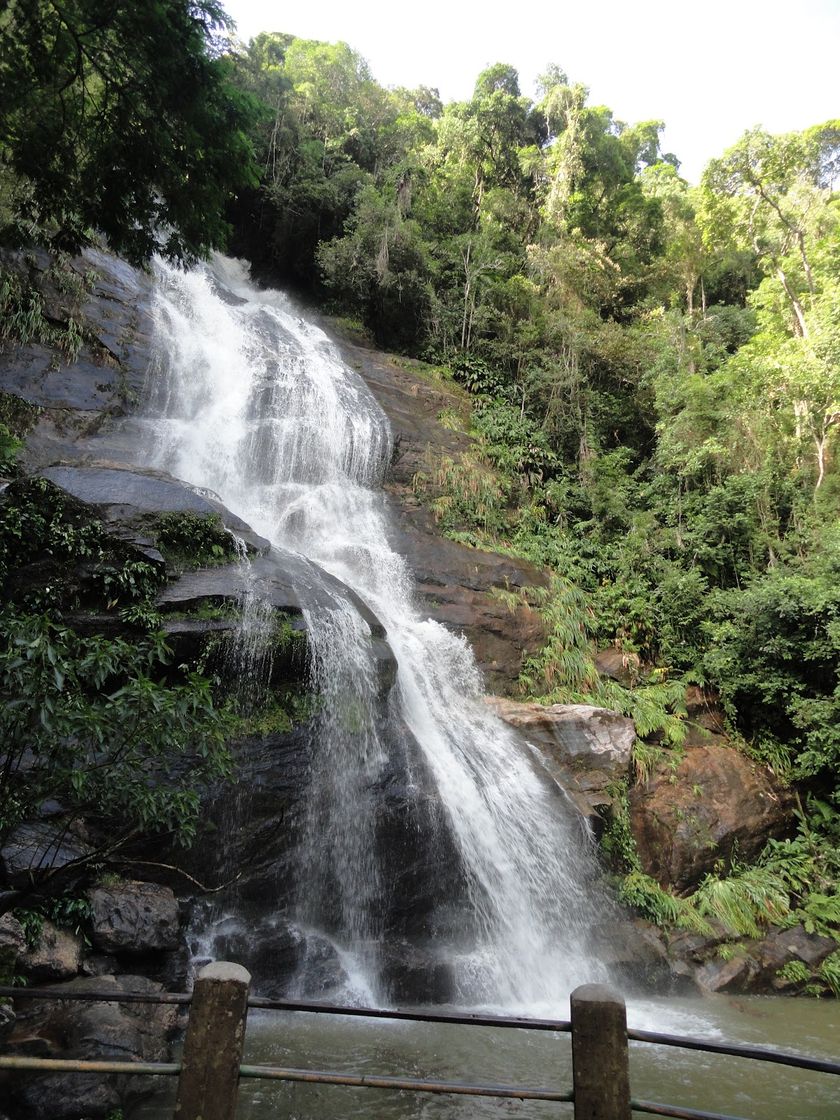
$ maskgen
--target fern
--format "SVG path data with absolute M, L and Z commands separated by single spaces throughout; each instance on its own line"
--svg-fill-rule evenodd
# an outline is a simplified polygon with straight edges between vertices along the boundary
M 790 899 L 782 878 L 767 867 L 751 867 L 725 878 L 707 875 L 691 899 L 702 916 L 717 919 L 730 933 L 756 938 L 761 937 L 761 927 L 773 924 L 782 924 L 790 915 Z
M 840 998 L 840 950 L 836 950 L 822 962 L 817 972 L 818 977 L 827 985 L 835 997 Z
M 713 934 L 712 926 L 693 904 L 692 900 L 678 897 L 665 890 L 653 879 L 640 871 L 631 871 L 622 881 L 619 886 L 619 899 L 637 910 L 645 917 L 659 926 L 670 927 L 674 926 L 709 936 Z
M 807 897 L 802 907 L 796 911 L 796 916 L 800 918 L 807 932 L 811 934 L 818 934 L 837 938 L 840 925 L 840 896 L 836 893 L 829 895 L 816 892 L 811 892 Z

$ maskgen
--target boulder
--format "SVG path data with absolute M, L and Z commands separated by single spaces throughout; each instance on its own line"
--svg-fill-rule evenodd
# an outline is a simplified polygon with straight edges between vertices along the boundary
M 311 931 L 304 931 L 297 925 L 284 919 L 266 920 L 246 927 L 235 919 L 228 919 L 218 926 L 212 937 L 212 959 L 233 961 L 244 965 L 252 975 L 252 992 L 259 996 L 279 998 L 288 997 L 293 989 L 305 993 L 307 998 L 318 998 L 329 992 L 338 991 L 348 980 L 335 946 L 326 938 Z
M 796 986 L 794 982 L 779 976 L 779 971 L 794 960 L 803 963 L 813 974 L 825 959 L 838 948 L 834 939 L 816 934 L 809 934 L 800 923 L 789 929 L 774 929 L 756 947 L 754 951 L 760 970 L 760 979 L 766 987 L 779 991 L 786 991 Z
M 89 893 L 92 915 L 92 941 L 97 950 L 106 953 L 141 955 L 171 950 L 178 947 L 180 939 L 180 919 L 178 903 L 171 888 L 153 883 L 126 881 L 112 886 L 96 886 Z
M 16 1021 L 16 1015 L 11 1005 L 4 1000 L 0 1000 L 0 1046 L 4 1046 L 7 1040 L 13 1032 Z M 0 1114 L 0 1120 L 2 1120 L 2 1114 Z
M 807 981 L 782 977 L 779 971 L 792 962 L 801 962 L 810 974 L 816 973 L 822 963 L 838 946 L 832 938 L 808 933 L 800 924 L 787 929 L 771 928 L 762 939 L 741 938 L 734 940 L 721 929 L 711 937 L 683 932 L 672 934 L 669 939 L 668 954 L 675 972 L 682 971 L 700 991 L 752 994 L 778 992 L 797 992 Z
M 617 681 L 626 687 L 633 687 L 638 683 L 641 673 L 641 661 L 638 654 L 618 649 L 612 646 L 597 651 L 594 659 L 597 670 L 600 675 Z
M 486 701 L 497 715 L 519 731 L 539 752 L 547 770 L 568 794 L 579 811 L 597 828 L 601 821 L 597 810 L 612 803 L 607 788 L 628 777 L 633 746 L 636 736 L 633 720 L 612 711 L 589 705 L 559 705 L 545 706 L 535 703 L 522 703 L 498 697 L 486 697 Z
M 31 980 L 40 981 L 67 980 L 77 975 L 81 967 L 82 953 L 82 941 L 80 937 L 65 929 L 58 929 L 51 921 L 45 920 L 37 943 L 21 955 L 19 963 L 22 970 Z
M 594 949 L 597 958 L 608 966 L 613 976 L 619 977 L 631 989 L 649 995 L 653 992 L 665 992 L 670 990 L 676 977 L 668 953 L 663 932 L 650 923 L 638 918 L 629 919 L 615 914 L 611 920 L 595 931 L 595 942 L 589 949 Z
M 743 946 L 737 946 L 731 956 L 710 959 L 698 969 L 695 975 L 695 982 L 702 992 L 746 992 L 753 989 L 759 973 L 758 963 Z
M 386 988 L 388 1002 L 398 1007 L 422 1006 L 449 1002 L 453 999 L 455 986 L 452 962 L 436 951 L 434 945 L 421 945 L 404 941 L 388 941 L 380 947 L 380 975 Z
M 732 746 L 713 743 L 688 747 L 675 769 L 666 759 L 658 764 L 649 780 L 630 790 L 631 827 L 644 871 L 664 886 L 681 891 L 691 890 L 719 862 L 736 856 L 747 861 L 758 854 L 770 838 L 784 834 L 791 826 L 792 796 L 767 768 L 758 764 Z

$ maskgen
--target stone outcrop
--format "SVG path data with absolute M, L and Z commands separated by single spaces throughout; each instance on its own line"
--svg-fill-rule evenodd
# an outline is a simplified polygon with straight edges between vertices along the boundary
M 88 896 L 91 908 L 92 939 L 95 948 L 104 953 L 142 955 L 176 949 L 180 939 L 180 916 L 178 903 L 171 888 L 148 882 L 124 881 L 113 885 L 93 887 Z
M 695 989 L 705 993 L 720 992 L 744 994 L 774 992 L 796 992 L 801 990 L 809 980 L 799 978 L 796 972 L 783 973 L 784 968 L 794 962 L 802 965 L 805 976 L 815 974 L 824 960 L 838 948 L 834 939 L 807 931 L 799 924 L 787 929 L 772 928 L 762 939 L 729 938 L 722 929 L 711 938 L 696 933 L 676 932 L 668 938 L 668 955 L 676 971 Z
M 287 997 L 292 980 L 305 971 L 306 977 L 305 989 L 312 997 L 326 1000 L 340 992 L 348 978 L 336 949 L 324 936 L 305 931 L 286 919 L 267 918 L 246 929 L 235 919 L 228 919 L 217 925 L 212 938 L 210 959 L 246 962 L 252 979 L 252 990 L 263 996 L 278 998 Z
M 791 795 L 769 770 L 732 747 L 717 742 L 688 747 L 675 767 L 667 759 L 659 763 L 650 779 L 630 791 L 631 826 L 644 870 L 663 885 L 683 892 L 696 886 L 704 875 L 714 869 L 716 862 L 736 856 L 747 861 L 759 853 L 769 838 L 781 835 L 790 827 Z
M 8 836 L 0 854 L 0 868 L 9 886 L 19 888 L 28 884 L 34 870 L 48 867 L 54 869 L 68 867 L 88 855 L 92 849 L 74 830 L 72 822 L 69 827 L 62 819 L 26 822 L 16 827 Z
M 391 544 L 405 557 L 412 572 L 421 604 L 427 615 L 465 637 L 470 643 L 489 690 L 505 694 L 514 690 L 526 656 L 537 652 L 544 645 L 545 631 L 541 617 L 524 602 L 513 610 L 495 594 L 495 590 L 516 591 L 524 587 L 544 586 L 545 573 L 526 562 L 463 546 L 440 535 L 429 512 L 417 506 L 413 499 L 396 492 L 398 518 Z
M 19 974 L 18 961 L 27 949 L 25 932 L 20 922 L 12 915 L 8 913 L 0 916 L 0 975 L 2 982 L 8 984 Z M 15 1020 L 14 1012 L 10 1006 L 0 999 L 0 1045 L 11 1030 Z
M 547 770 L 570 796 L 578 809 L 596 829 L 603 823 L 597 812 L 613 801 L 607 788 L 629 778 L 632 750 L 636 736 L 633 721 L 609 710 L 589 705 L 559 705 L 545 706 L 535 703 L 522 703 L 498 697 L 487 697 L 487 702 L 497 715 L 519 731 L 540 753 Z
M 35 427 L 26 440 L 25 460 L 31 468 L 65 457 L 78 458 L 80 444 L 101 430 L 108 418 L 123 414 L 141 394 L 146 379 L 153 326 L 151 311 L 152 278 L 109 254 L 90 248 L 69 264 L 79 279 L 92 278 L 92 289 L 80 301 L 59 289 L 51 273 L 52 258 L 42 249 L 3 253 L 4 264 L 15 269 L 38 288 L 44 302 L 44 313 L 53 323 L 66 324 L 71 317 L 79 321 L 81 303 L 86 332 L 78 357 L 72 363 L 39 343 L 0 347 L 0 390 L 22 397 L 42 410 Z

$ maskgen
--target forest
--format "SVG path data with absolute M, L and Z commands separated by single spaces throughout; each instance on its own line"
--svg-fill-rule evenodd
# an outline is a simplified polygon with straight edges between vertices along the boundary
M 550 64 L 529 99 L 513 66 L 500 62 L 477 75 L 471 100 L 443 104 L 435 88 L 384 89 L 352 46 L 265 32 L 245 45 L 227 37 L 228 20 L 214 0 L 109 6 L 24 0 L 0 15 L 0 238 L 6 246 L 41 244 L 68 253 L 101 237 L 130 261 L 143 263 L 156 252 L 186 263 L 221 247 L 248 259 L 260 280 L 290 289 L 378 347 L 418 359 L 461 391 L 463 406 L 440 420 L 474 437 L 469 455 L 431 463 L 415 477 L 416 492 L 453 540 L 528 559 L 550 572 L 550 586 L 526 594 L 545 620 L 549 641 L 522 672 L 521 695 L 547 703 L 590 702 L 631 714 L 645 743 L 636 749 L 637 774 L 682 749 L 688 685 L 701 686 L 720 701 L 733 740 L 795 787 L 799 832 L 770 845 L 755 865 L 722 867 L 712 888 L 746 911 L 805 917 L 806 927 L 837 936 L 840 925 L 840 465 L 837 458 L 840 400 L 840 120 L 781 136 L 755 128 L 710 163 L 696 187 L 681 177 L 678 155 L 661 151 L 662 120 L 626 123 L 590 99 L 584 80 Z M 607 834 L 626 900 L 655 920 L 691 923 L 690 900 L 676 899 L 640 873 L 619 816 Z M 54 329 L 5 273 L 0 286 L 1 334 L 10 338 Z M 594 654 L 607 646 L 622 652 L 628 676 L 624 686 L 598 676 Z M 10 463 L 19 444 L 8 417 L 0 417 L 0 450 Z

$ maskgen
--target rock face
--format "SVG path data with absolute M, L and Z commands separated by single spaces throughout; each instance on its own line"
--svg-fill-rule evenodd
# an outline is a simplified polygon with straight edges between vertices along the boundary
M 628 777 L 632 750 L 636 736 L 633 721 L 609 710 L 588 705 L 560 705 L 544 706 L 534 703 L 521 703 L 498 697 L 487 697 L 487 702 L 499 716 L 516 729 L 539 751 L 549 772 L 567 792 L 583 815 L 597 825 L 597 808 L 612 802 L 606 787 Z
M 327 999 L 339 992 L 348 979 L 335 947 L 323 936 L 306 932 L 285 919 L 267 918 L 246 930 L 236 919 L 228 919 L 216 928 L 212 940 L 210 959 L 246 962 L 252 978 L 252 990 L 262 996 L 281 998 L 288 996 L 291 984 L 302 971 L 306 974 L 301 986 L 312 998 Z
M 123 464 L 106 462 L 81 465 L 48 467 L 39 473 L 77 499 L 96 509 L 105 520 L 126 527 L 136 524 L 145 516 L 167 513 L 188 513 L 203 516 L 216 515 L 227 529 L 241 537 L 257 552 L 268 551 L 269 542 L 255 534 L 245 522 L 230 511 L 216 498 L 160 471 L 129 467 Z
M 92 914 L 92 937 L 95 948 L 106 953 L 140 955 L 176 949 L 180 939 L 180 921 L 179 906 L 172 890 L 168 887 L 146 882 L 127 881 L 111 886 L 97 886 L 88 893 Z
M 681 891 L 690 890 L 720 860 L 736 855 L 746 860 L 758 854 L 769 838 L 783 834 L 790 824 L 791 796 L 765 767 L 761 767 L 734 748 L 715 743 L 688 747 L 676 770 L 661 762 L 650 779 L 630 790 L 631 826 L 644 870 L 663 885 Z
M 0 389 L 22 397 L 43 410 L 28 440 L 25 454 L 28 465 L 41 465 L 67 455 L 77 457 L 79 441 L 98 431 L 109 416 L 122 414 L 142 391 L 147 372 L 152 329 L 151 302 L 152 278 L 110 255 L 91 248 L 72 260 L 70 266 L 79 278 L 95 275 L 91 291 L 78 300 L 61 293 L 50 276 L 51 258 L 44 250 L 4 253 L 4 263 L 16 270 L 41 291 L 45 313 L 53 322 L 66 323 L 72 315 L 77 319 L 82 305 L 87 335 L 76 360 L 70 363 L 39 343 L 0 348 Z
M 311 771 L 312 727 L 302 726 L 284 735 L 253 736 L 238 743 L 239 793 L 232 799 L 229 789 L 221 788 L 206 799 L 201 833 L 193 849 L 179 856 L 179 862 L 210 885 L 231 883 L 227 890 L 212 901 L 217 913 L 236 913 L 238 920 L 219 924 L 211 948 L 203 940 L 198 953 L 216 955 L 229 952 L 253 974 L 256 994 L 289 995 L 296 990 L 332 992 L 344 979 L 329 940 L 294 925 L 290 917 L 300 906 L 300 847 Z M 422 761 L 406 728 L 396 724 L 379 728 L 387 759 L 376 781 L 374 841 L 379 865 L 384 930 L 392 942 L 411 947 L 389 957 L 386 982 L 391 1000 L 417 999 L 416 961 L 428 957 L 421 948 L 462 927 L 468 898 L 460 861 L 448 832 L 440 828 L 441 809 Z M 319 889 L 317 929 L 336 932 L 342 924 L 338 891 Z M 435 998 L 451 996 L 451 976 L 443 993 L 443 974 L 435 979 Z M 441 911 L 440 898 L 448 900 L 445 913 Z M 205 924 L 213 925 L 212 910 Z
M 801 989 L 808 981 L 780 974 L 786 965 L 797 962 L 805 966 L 805 973 L 815 973 L 824 960 L 838 947 L 832 938 L 807 933 L 801 924 L 788 929 L 773 929 L 761 940 L 742 938 L 731 944 L 724 934 L 709 938 L 697 934 L 679 933 L 671 936 L 668 951 L 671 958 L 680 963 L 682 973 L 699 991 L 736 993 L 793 992 Z
M 512 612 L 493 592 L 497 589 L 507 590 L 546 585 L 545 573 L 528 563 L 474 549 L 441 537 L 430 514 L 417 500 L 412 485 L 415 473 L 428 468 L 429 455 L 458 457 L 472 445 L 468 435 L 445 428 L 437 419 L 444 410 L 463 409 L 463 402 L 444 384 L 431 384 L 421 373 L 420 364 L 391 358 L 339 335 L 337 343 L 346 362 L 361 375 L 390 420 L 395 444 L 394 457 L 385 488 L 391 498 L 394 515 L 391 544 L 405 558 L 414 577 L 420 601 L 428 616 L 465 636 L 471 644 L 490 691 L 506 694 L 512 693 L 526 656 L 536 653 L 544 645 L 545 633 L 539 616 L 524 604 Z M 335 336 L 329 324 L 324 327 Z
M 546 580 L 543 572 L 521 560 L 515 560 L 461 545 L 440 535 L 429 512 L 418 507 L 412 498 L 398 489 L 391 491 L 396 500 L 398 517 L 391 541 L 396 550 L 406 558 L 416 583 L 416 591 L 428 616 L 466 637 L 470 643 L 489 690 L 505 694 L 513 690 L 518 680 L 525 657 L 538 651 L 544 643 L 545 630 L 540 616 L 524 603 L 513 610 L 495 594 L 495 590 L 515 591 L 524 587 L 543 586 Z

